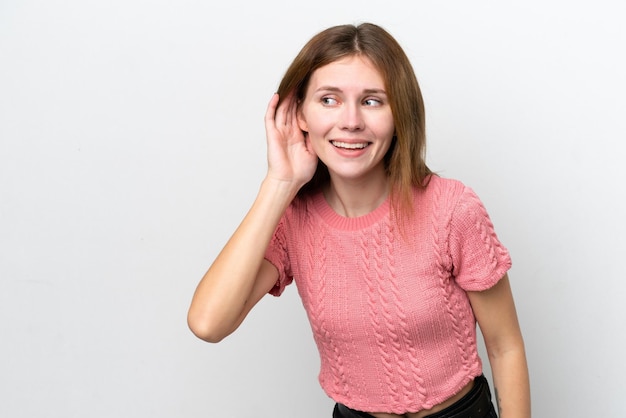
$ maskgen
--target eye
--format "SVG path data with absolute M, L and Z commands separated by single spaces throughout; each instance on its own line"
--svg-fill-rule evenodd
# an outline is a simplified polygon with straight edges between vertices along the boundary
M 368 98 L 363 101 L 363 103 L 364 105 L 369 106 L 379 106 L 383 104 L 382 100 L 375 98 Z
M 321 98 L 321 101 L 323 105 L 327 105 L 329 106 L 336 105 L 338 102 L 335 98 L 326 96 Z

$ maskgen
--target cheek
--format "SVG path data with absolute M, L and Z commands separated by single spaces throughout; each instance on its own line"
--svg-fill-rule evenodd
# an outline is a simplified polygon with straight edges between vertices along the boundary
M 319 130 L 320 122 L 320 115 L 314 111 L 314 106 L 306 98 L 297 112 L 297 119 L 298 125 L 301 130 L 306 132 L 311 133 Z
M 378 132 L 378 136 L 381 138 L 392 138 L 395 134 L 395 128 L 394 123 L 392 118 L 385 118 L 378 121 L 377 127 L 379 127 Z
M 300 128 L 308 133 L 313 136 L 324 136 L 333 125 L 323 118 L 318 115 L 314 114 L 309 114 L 301 118 Z

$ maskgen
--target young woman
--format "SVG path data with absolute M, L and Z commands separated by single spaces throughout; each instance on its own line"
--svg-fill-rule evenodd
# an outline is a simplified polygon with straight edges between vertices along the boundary
M 188 314 L 189 327 L 200 338 L 215 343 L 234 331 L 264 294 L 278 295 L 294 279 L 312 327 L 321 358 L 320 384 L 336 404 L 333 417 L 457 417 L 496 417 L 477 349 L 476 320 L 485 339 L 501 418 L 530 417 L 529 383 L 524 347 L 507 275 L 511 262 L 507 251 L 498 240 L 485 209 L 475 193 L 460 182 L 435 176 L 424 163 L 425 137 L 423 100 L 411 64 L 399 44 L 382 28 L 372 24 L 334 26 L 318 34 L 307 43 L 286 72 L 278 90 L 269 103 L 265 119 L 268 153 L 268 170 L 257 197 L 247 215 L 199 283 Z

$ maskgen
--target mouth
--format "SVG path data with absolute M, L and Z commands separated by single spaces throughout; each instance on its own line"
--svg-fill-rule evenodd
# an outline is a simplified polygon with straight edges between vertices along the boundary
M 370 145 L 370 142 L 363 142 L 351 143 L 339 141 L 330 141 L 331 143 L 334 147 L 349 150 L 360 150 L 365 148 Z

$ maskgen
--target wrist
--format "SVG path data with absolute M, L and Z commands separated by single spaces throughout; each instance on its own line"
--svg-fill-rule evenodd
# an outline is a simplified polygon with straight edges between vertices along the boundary
M 294 199 L 302 185 L 291 181 L 279 179 L 268 176 L 261 182 L 260 193 L 263 194 L 269 194 L 275 202 L 285 202 L 287 205 Z

